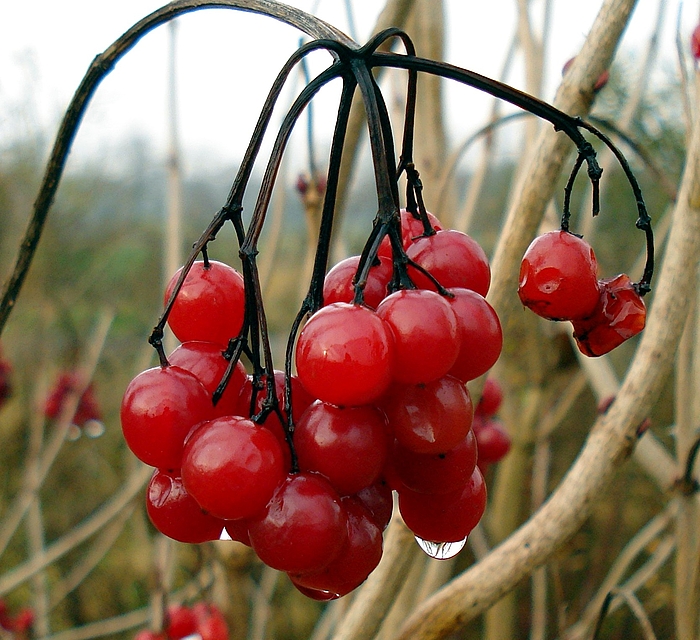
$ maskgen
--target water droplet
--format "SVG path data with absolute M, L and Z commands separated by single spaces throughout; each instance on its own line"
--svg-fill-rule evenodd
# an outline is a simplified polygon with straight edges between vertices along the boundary
M 82 428 L 85 435 L 91 438 L 97 438 L 101 436 L 105 433 L 105 426 L 103 422 L 94 419 L 90 419 L 84 423 Z
M 419 546 L 426 554 L 432 558 L 442 560 L 451 558 L 458 554 L 465 546 L 467 540 L 466 536 L 463 540 L 455 542 L 433 542 L 425 540 L 417 536 L 415 536 L 416 541 Z
M 219 540 L 228 541 L 232 541 L 232 539 L 228 532 L 224 527 L 220 535 Z
M 78 440 L 81 436 L 82 432 L 79 426 L 75 424 L 71 424 L 68 428 L 66 435 L 66 439 L 71 442 Z

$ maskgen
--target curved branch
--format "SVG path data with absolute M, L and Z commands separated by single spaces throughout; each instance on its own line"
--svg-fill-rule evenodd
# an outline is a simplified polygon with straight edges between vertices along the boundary
M 357 44 L 336 28 L 298 9 L 269 0 L 177 0 L 152 13 L 134 25 L 101 54 L 94 59 L 79 86 L 65 114 L 59 129 L 34 207 L 34 212 L 21 243 L 14 270 L 3 289 L 0 305 L 0 334 L 4 327 L 26 277 L 41 236 L 42 231 L 60 181 L 69 151 L 89 102 L 101 82 L 119 60 L 143 37 L 153 29 L 185 13 L 208 8 L 227 8 L 261 14 L 289 24 L 313 37 L 337 41 L 353 49 L 358 48 Z

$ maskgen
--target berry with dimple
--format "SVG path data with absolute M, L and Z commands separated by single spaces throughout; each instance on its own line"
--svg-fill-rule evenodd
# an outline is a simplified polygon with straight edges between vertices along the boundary
M 306 410 L 294 430 L 294 443 L 300 469 L 304 471 L 314 471 L 325 476 L 340 495 L 351 495 L 371 485 L 378 479 L 386 461 L 388 446 L 386 418 L 380 410 L 370 405 L 343 408 L 318 401 Z
M 272 433 L 248 420 L 237 416 L 228 416 L 202 423 L 188 437 L 182 456 L 182 480 L 187 491 L 204 510 L 219 518 L 230 520 L 249 517 L 263 509 L 277 487 L 285 477 L 284 459 L 280 445 Z
M 416 536 L 428 541 L 437 542 L 456 542 L 465 539 L 479 521 L 485 509 L 486 501 L 486 486 L 480 470 L 476 467 L 467 483 L 462 487 L 450 493 L 442 494 L 424 494 L 405 489 L 399 489 L 399 510 L 406 524 Z
M 195 425 L 212 417 L 213 410 L 210 397 L 205 388 L 193 374 L 177 366 L 151 368 L 136 376 L 128 385 L 121 404 L 121 421 L 123 434 L 127 444 L 136 457 L 147 464 L 158 468 L 171 470 L 180 468 L 185 438 Z
M 497 361 L 501 353 L 503 342 L 502 328 L 496 311 L 481 295 L 468 289 L 454 288 L 449 290 L 453 297 L 447 298 L 455 314 L 457 325 L 460 345 L 455 362 L 448 373 L 464 382 L 475 379 L 487 372 Z
M 316 312 L 308 321 L 300 333 L 296 349 L 296 360 L 298 377 L 308 392 L 315 397 L 332 404 L 347 406 L 367 404 L 379 398 L 387 389 L 391 381 L 394 352 L 393 336 L 390 329 L 375 312 L 366 307 L 344 303 L 334 303 Z
M 402 243 L 404 250 L 408 249 L 412 243 L 424 234 L 424 228 L 422 220 L 406 209 L 401 209 L 400 214 Z M 391 259 L 392 253 L 390 240 L 388 235 L 383 238 L 378 250 L 378 255 Z M 438 231 L 443 229 L 442 224 L 436 216 L 430 212 L 426 212 L 428 219 L 433 230 Z
M 581 352 L 588 356 L 595 357 L 607 353 L 643 330 L 646 318 L 646 309 L 642 298 L 627 275 L 621 274 L 613 278 L 599 281 L 601 291 L 599 305 L 590 317 L 573 322 L 574 337 Z
M 186 490 L 179 475 L 161 470 L 155 470 L 146 491 L 146 505 L 149 518 L 158 531 L 174 540 L 186 543 L 200 543 L 218 539 L 224 526 L 223 521 L 203 511 L 200 506 Z
M 352 256 L 336 264 L 328 273 L 324 281 L 323 292 L 324 306 L 337 302 L 343 302 L 350 303 L 354 301 L 355 293 L 354 280 L 361 256 Z M 393 269 L 391 258 L 383 257 L 378 257 L 378 263 L 371 266 L 369 271 L 364 289 L 364 303 L 375 310 L 388 293 L 387 287 L 392 277 Z
M 377 315 L 385 321 L 392 331 L 395 345 L 392 374 L 394 381 L 405 384 L 416 384 L 429 382 L 444 376 L 454 364 L 460 349 L 460 344 L 457 319 L 448 299 L 432 291 L 417 289 L 397 291 L 386 298 L 377 309 Z
M 390 428 L 401 445 L 417 453 L 432 454 L 442 453 L 456 446 L 465 438 L 471 426 L 473 415 L 473 408 L 469 394 L 462 382 L 451 376 L 447 376 L 426 384 L 412 385 L 393 385 L 382 404 L 389 421 Z
M 341 596 L 345 595 L 359 586 L 377 566 L 382 556 L 382 530 L 364 506 L 353 498 L 343 498 L 342 502 L 347 514 L 347 534 L 345 543 L 337 558 L 319 572 L 290 575 L 295 585 Z
M 307 573 L 320 571 L 331 563 L 338 556 L 347 538 L 347 515 L 338 495 L 327 480 L 318 474 L 302 472 L 288 476 L 276 490 L 266 506 L 260 513 L 250 519 L 249 526 L 250 541 L 259 558 L 270 567 L 292 573 Z
M 230 362 L 224 358 L 222 347 L 217 343 L 198 341 L 188 341 L 176 348 L 168 357 L 169 364 L 178 366 L 188 371 L 198 378 L 209 394 L 210 399 L 219 385 Z M 241 389 L 246 379 L 246 373 L 243 365 L 239 360 L 234 367 L 222 396 L 213 408 L 213 416 L 237 415 L 238 401 Z
M 168 324 L 178 339 L 182 342 L 195 340 L 213 342 L 227 346 L 230 339 L 238 335 L 243 325 L 245 296 L 243 278 L 233 267 L 217 261 L 197 261 L 191 267 L 176 297 L 168 317 Z M 163 302 L 167 302 L 180 276 L 181 268 L 171 279 L 166 289 Z
M 534 239 L 525 253 L 521 264 L 518 293 L 523 304 L 542 317 L 551 320 L 572 320 L 584 318 L 592 314 L 597 306 L 600 292 L 597 276 L 597 263 L 593 250 L 588 243 L 574 234 L 561 230 L 546 233 Z
M 491 278 L 489 262 L 483 249 L 475 240 L 465 233 L 450 229 L 439 231 L 434 235 L 417 238 L 407 249 L 408 257 L 425 269 L 445 288 L 464 288 L 472 290 L 485 297 L 488 292 Z M 423 274 L 412 267 L 407 271 L 417 287 L 425 289 L 436 290 L 434 284 Z

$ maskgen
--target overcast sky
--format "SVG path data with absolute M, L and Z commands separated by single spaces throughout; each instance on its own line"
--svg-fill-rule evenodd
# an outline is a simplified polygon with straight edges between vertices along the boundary
M 205 157 L 227 162 L 241 155 L 270 82 L 285 59 L 299 45 L 299 31 L 270 19 L 236 11 L 218 9 L 195 12 L 178 19 L 178 78 L 182 148 L 193 160 L 206 162 Z M 58 121 L 93 57 L 104 50 L 130 26 L 163 3 L 156 0 L 37 0 L 30 2 L 0 0 L 0 144 L 38 125 L 53 137 Z M 161 27 L 144 38 L 118 65 L 98 90 L 74 146 L 74 158 L 108 149 L 126 136 L 139 135 L 153 142 L 156 149 L 164 149 L 166 137 L 166 85 L 169 30 Z M 515 0 L 447 0 L 448 48 L 446 60 L 492 77 L 498 75 L 515 25 Z M 546 99 L 552 99 L 561 65 L 578 51 L 602 2 L 598 0 L 555 0 Z M 640 0 L 621 51 L 639 50 L 651 31 L 659 0 Z M 488 102 L 474 92 L 451 87 L 446 98 L 451 121 L 478 118 Z M 348 32 L 344 0 L 296 0 L 288 3 L 308 11 L 314 8 L 319 16 Z M 366 40 L 382 5 L 378 0 L 353 0 L 358 40 Z M 673 64 L 673 41 L 680 0 L 668 0 L 663 48 L 667 66 Z M 687 37 L 698 15 L 697 1 L 684 3 L 682 33 Z M 320 101 L 316 113 L 335 112 L 334 91 L 329 91 Z M 532 1 L 533 16 L 541 14 L 544 0 Z M 521 82 L 516 74 L 508 80 L 519 87 Z

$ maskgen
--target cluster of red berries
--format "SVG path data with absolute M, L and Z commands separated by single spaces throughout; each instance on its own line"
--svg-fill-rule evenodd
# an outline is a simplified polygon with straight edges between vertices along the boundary
M 493 378 L 488 378 L 485 382 L 481 397 L 475 409 L 472 427 L 476 440 L 478 452 L 478 466 L 484 475 L 490 466 L 500 461 L 509 451 L 511 447 L 511 439 L 502 422 L 496 415 L 500 408 L 503 398 L 502 390 L 498 382 Z
M 23 638 L 28 636 L 34 624 L 35 616 L 33 610 L 27 607 L 21 609 L 14 615 L 10 613 L 7 604 L 4 600 L 0 600 L 0 626 L 3 630 L 12 634 L 12 637 Z
M 148 630 L 143 630 L 136 634 L 134 640 L 181 640 L 185 638 L 196 637 L 200 640 L 229 640 L 228 625 L 221 611 L 214 604 L 199 602 L 190 607 L 183 605 L 171 605 L 167 608 L 163 631 L 159 632 Z
M 551 320 L 568 320 L 572 322 L 576 342 L 581 352 L 588 356 L 599 356 L 607 353 L 640 332 L 645 327 L 646 309 L 641 296 L 627 275 L 621 274 L 613 278 L 599 280 L 597 263 L 592 247 L 581 238 L 567 231 L 560 230 L 546 233 L 536 238 L 528 248 L 522 260 L 518 293 L 523 304 L 542 317 Z
M 401 215 L 404 250 L 425 272 L 409 265 L 408 272 L 418 288 L 388 292 L 391 270 L 389 243 L 382 245 L 365 287 L 365 304 L 354 304 L 354 278 L 359 258 L 351 258 L 329 271 L 324 288 L 326 305 L 310 317 L 297 339 L 296 374 L 289 379 L 293 433 L 287 434 L 284 373 L 252 377 L 238 361 L 220 400 L 213 407 L 211 399 L 229 364 L 222 352 L 243 327 L 245 290 L 242 277 L 232 268 L 215 261 L 195 262 L 184 280 L 168 316 L 168 324 L 182 344 L 167 357 L 168 365 L 141 372 L 128 386 L 122 402 L 121 419 L 125 441 L 139 459 L 156 468 L 147 491 L 147 511 L 156 528 L 173 539 L 193 543 L 220 538 L 223 528 L 230 538 L 249 544 L 266 565 L 287 573 L 298 590 L 318 600 L 343 596 L 361 584 L 378 564 L 382 554 L 382 533 L 393 512 L 392 488 L 397 490 L 401 515 L 418 538 L 437 544 L 463 541 L 483 515 L 487 492 L 478 462 L 472 403 L 465 383 L 484 374 L 501 354 L 502 334 L 497 314 L 484 298 L 490 283 L 490 268 L 482 248 L 466 234 L 442 228 L 433 216 L 434 233 L 423 236 L 423 224 L 405 210 Z M 275 394 L 280 412 L 271 412 L 268 390 Z M 177 273 L 166 290 L 167 301 L 179 277 Z
M 0 409 L 12 395 L 12 385 L 11 381 L 12 367 L 10 363 L 3 357 L 1 346 L 0 349 Z
M 68 433 L 68 439 L 75 440 L 83 433 L 93 438 L 101 436 L 105 430 L 100 406 L 92 384 L 88 384 L 81 396 Z M 76 372 L 61 372 L 44 404 L 44 415 L 49 420 L 55 420 L 60 416 L 68 396 L 83 387 L 83 383 L 80 374 Z

